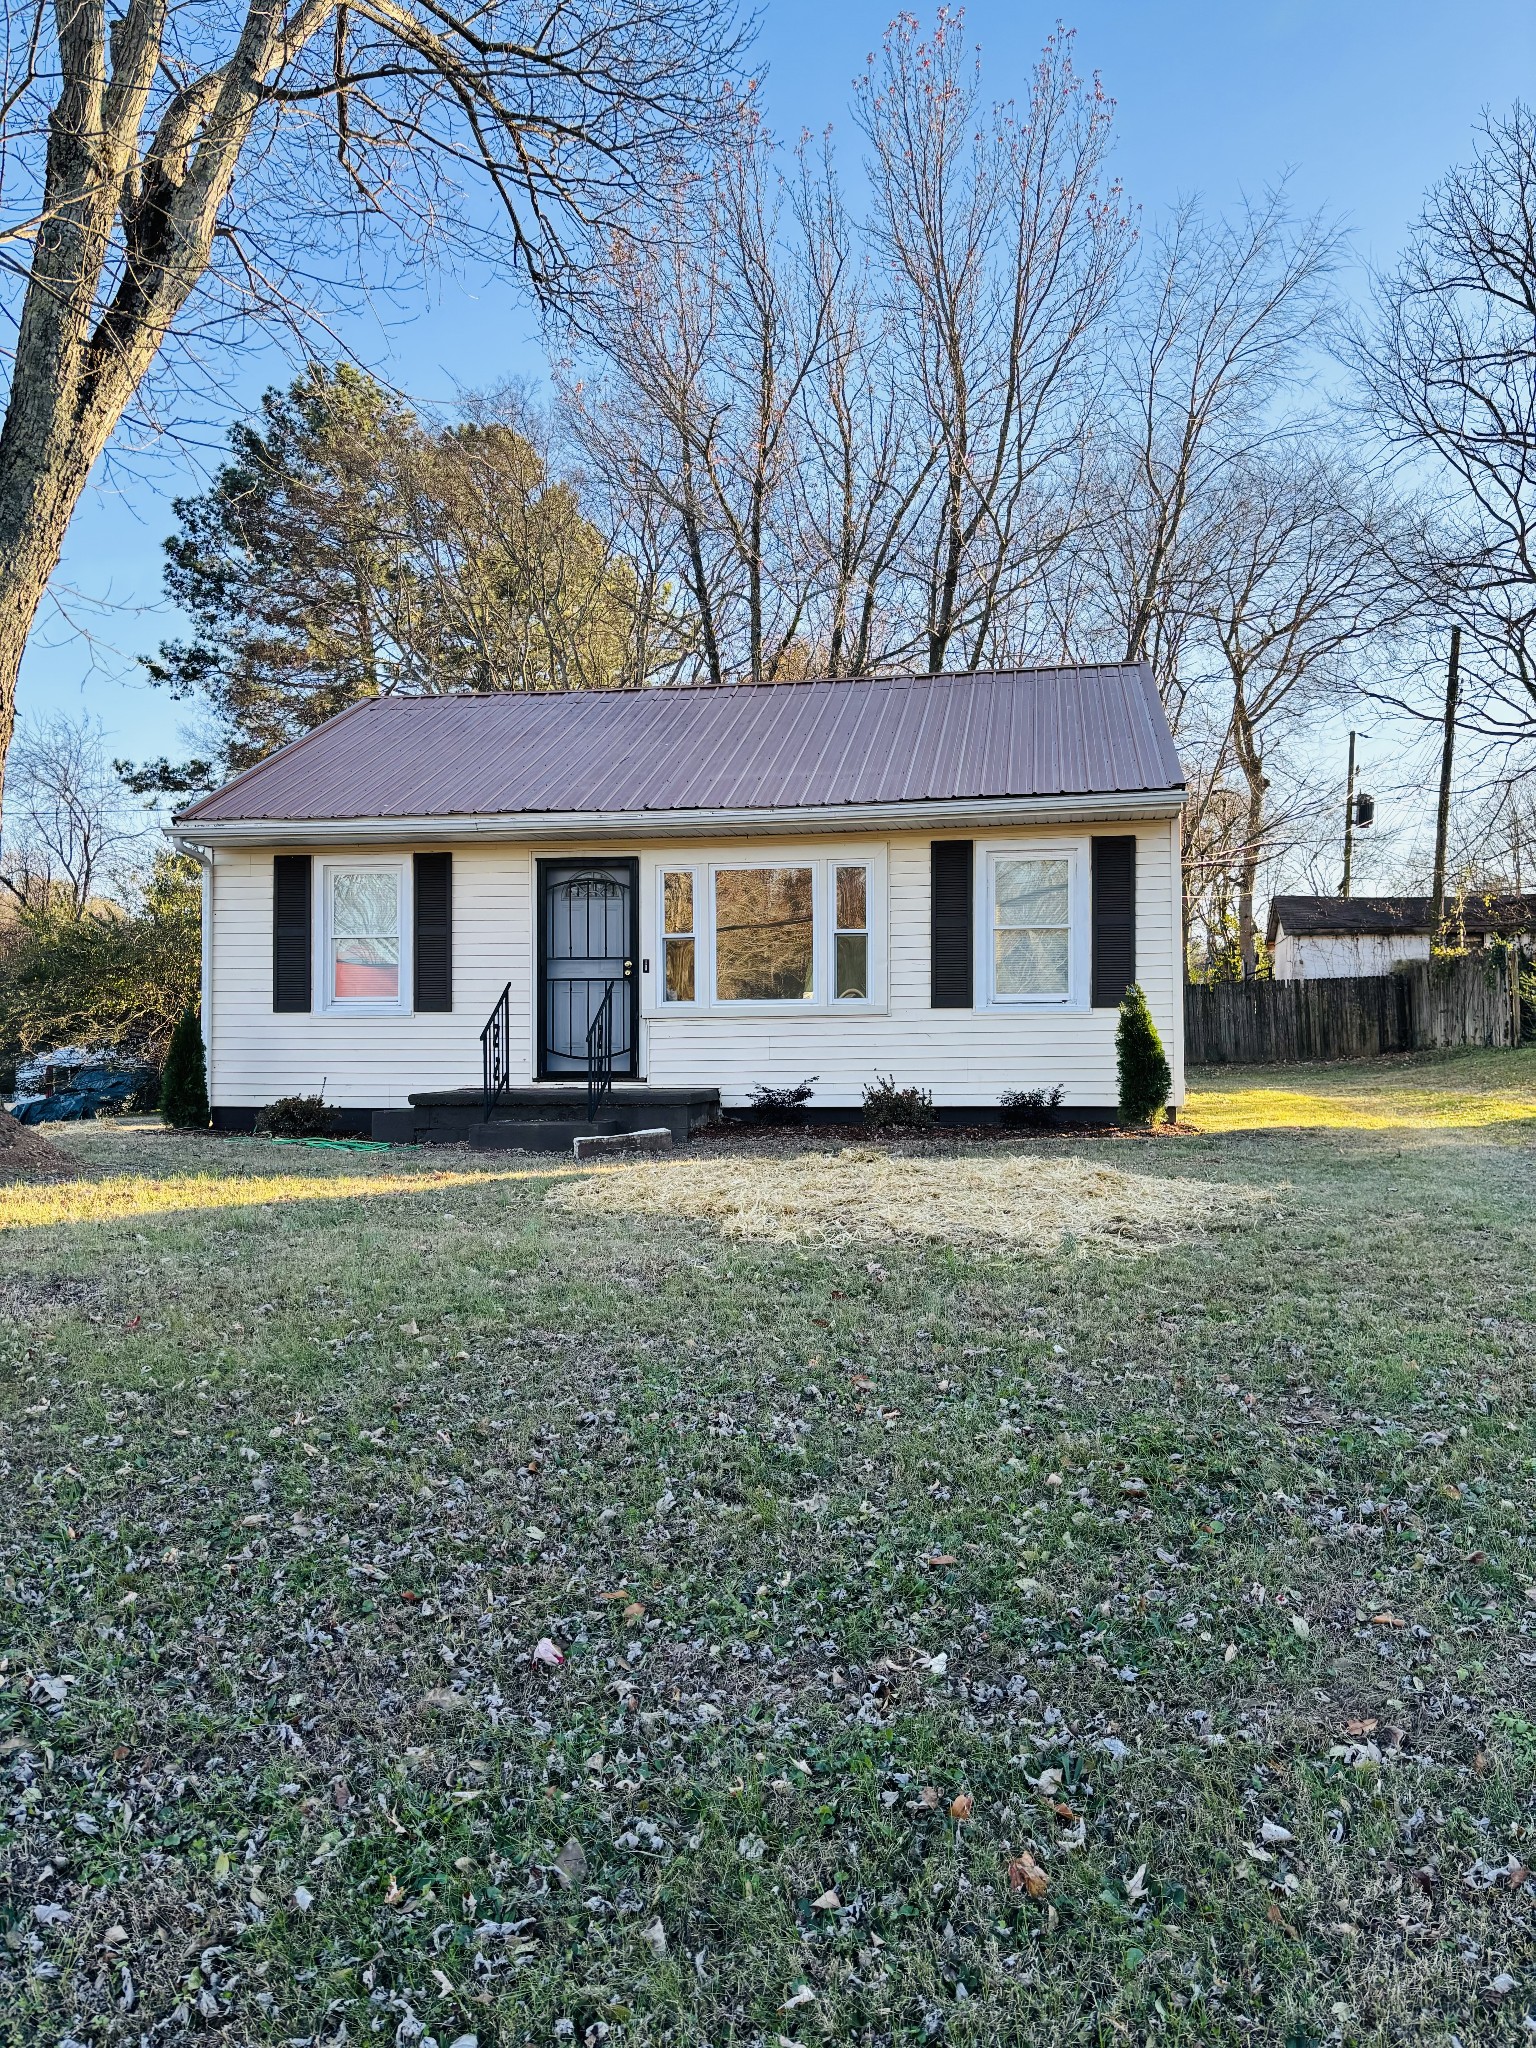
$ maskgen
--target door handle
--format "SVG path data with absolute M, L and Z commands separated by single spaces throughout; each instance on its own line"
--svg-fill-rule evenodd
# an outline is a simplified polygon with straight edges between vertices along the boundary
M 623 967 L 623 974 L 625 979 L 628 980 L 632 978 L 633 968 L 633 963 L 632 959 L 625 959 Z

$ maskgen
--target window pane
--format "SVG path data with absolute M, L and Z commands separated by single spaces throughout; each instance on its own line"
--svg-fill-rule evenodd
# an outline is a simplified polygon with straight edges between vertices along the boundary
M 864 931 L 867 927 L 867 895 L 866 870 L 862 867 L 839 867 L 836 872 L 836 928 L 841 931 Z
M 814 987 L 814 932 L 812 871 L 808 868 L 764 868 L 720 871 L 715 877 L 716 995 L 722 1001 L 811 999 Z
M 338 1000 L 396 1001 L 399 997 L 399 946 L 397 938 L 338 938 L 333 941 L 334 980 L 333 995 Z
M 996 908 L 995 925 L 1002 927 L 1066 926 L 1069 921 L 1068 886 L 1068 863 L 1064 860 L 999 859 L 995 871 Z
M 867 959 L 868 953 L 868 935 L 862 932 L 837 934 L 835 941 L 835 995 L 837 999 L 865 998 L 868 994 Z
M 999 930 L 995 935 L 996 991 L 999 996 L 1065 995 L 1068 991 L 1068 935 L 1065 930 Z
M 664 940 L 664 975 L 663 1000 L 670 1002 L 692 1002 L 695 997 L 695 942 L 692 937 L 670 938 Z
M 664 930 L 668 933 L 692 933 L 694 929 L 693 884 L 694 879 L 691 871 L 667 872 L 664 876 Z
M 333 904 L 332 929 L 334 937 L 398 937 L 398 875 L 392 870 L 337 871 L 333 877 Z

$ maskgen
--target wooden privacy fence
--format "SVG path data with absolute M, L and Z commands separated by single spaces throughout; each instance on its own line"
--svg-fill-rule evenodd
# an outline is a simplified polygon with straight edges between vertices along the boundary
M 1507 1047 L 1519 1042 L 1515 976 L 1503 954 L 1440 961 L 1414 961 L 1383 976 L 1190 985 L 1185 988 L 1186 1058 L 1190 1064 L 1263 1064 L 1364 1057 L 1384 1053 L 1450 1047 Z

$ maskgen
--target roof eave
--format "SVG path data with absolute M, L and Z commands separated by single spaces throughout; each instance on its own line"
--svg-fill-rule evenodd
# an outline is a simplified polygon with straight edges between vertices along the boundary
M 295 843 L 336 844 L 430 841 L 436 843 L 485 839 L 552 840 L 585 839 L 665 839 L 798 833 L 979 828 L 1050 822 L 1130 820 L 1178 817 L 1186 797 L 1182 785 L 1157 790 L 1096 792 L 1021 798 L 992 798 L 747 809 L 648 810 L 619 812 L 535 812 L 389 818 L 293 819 L 179 819 L 166 829 L 177 844 Z

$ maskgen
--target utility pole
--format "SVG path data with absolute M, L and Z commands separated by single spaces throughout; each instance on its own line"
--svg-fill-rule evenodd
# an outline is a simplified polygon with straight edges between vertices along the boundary
M 1452 627 L 1445 696 L 1443 736 L 1432 888 L 1432 902 L 1437 938 L 1445 922 L 1446 912 L 1445 894 L 1448 829 L 1459 684 L 1461 629 L 1459 625 Z
M 1356 771 L 1356 749 L 1357 733 L 1352 730 L 1349 735 L 1348 769 L 1345 824 L 1343 874 L 1341 892 L 1342 897 L 1348 898 L 1351 893 Z

